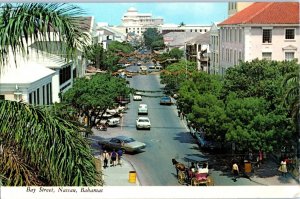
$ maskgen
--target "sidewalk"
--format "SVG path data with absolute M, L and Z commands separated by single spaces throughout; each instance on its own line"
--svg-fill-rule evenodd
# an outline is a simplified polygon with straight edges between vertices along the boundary
M 104 186 L 140 186 L 140 183 L 138 177 L 138 173 L 136 177 L 136 182 L 134 183 L 129 182 L 129 172 L 131 171 L 135 171 L 135 170 L 131 163 L 126 160 L 126 156 L 125 159 L 123 156 L 122 161 L 122 165 L 118 165 L 113 167 L 110 167 L 110 166 L 104 169 L 102 166 L 102 168 L 104 184 Z
M 253 181 L 256 182 L 261 185 L 299 185 L 299 184 L 295 178 L 289 173 L 288 173 L 286 177 L 280 175 L 280 171 L 279 173 L 278 168 L 279 167 L 272 159 L 268 159 L 259 167 L 261 168 L 256 168 L 254 174 L 249 178 Z

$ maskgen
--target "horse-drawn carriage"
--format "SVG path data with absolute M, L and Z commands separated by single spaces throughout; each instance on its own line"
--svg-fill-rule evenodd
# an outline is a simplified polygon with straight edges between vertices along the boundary
M 190 156 L 185 158 L 185 159 L 188 163 L 188 165 L 187 166 L 182 163 L 179 162 L 172 158 L 172 162 L 176 169 L 177 173 L 178 183 L 183 184 L 194 186 L 198 186 L 203 185 L 208 186 L 212 186 L 214 185 L 214 181 L 211 175 L 209 175 L 208 164 L 207 159 L 195 156 Z

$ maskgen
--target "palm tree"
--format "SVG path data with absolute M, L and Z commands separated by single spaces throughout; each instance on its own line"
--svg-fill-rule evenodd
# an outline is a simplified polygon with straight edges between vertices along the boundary
M 284 80 L 283 84 L 283 88 L 286 90 L 285 93 L 284 100 L 285 98 L 285 103 L 290 106 L 291 110 L 292 117 L 296 119 L 299 118 L 300 104 L 300 100 L 299 102 L 300 97 L 299 90 L 300 90 L 299 73 L 299 67 L 297 70 L 291 73 L 287 74 L 287 75 Z
M 84 186 L 101 185 L 104 183 L 100 179 L 88 141 L 79 133 L 81 129 L 73 123 L 59 116 L 52 107 L 39 107 L 20 102 L 0 100 L 0 185 L 15 186 L 41 185 L 62 186 Z M 30 53 L 28 45 L 33 41 L 57 41 L 66 45 L 65 52 L 68 59 L 76 56 L 76 49 L 80 48 L 85 45 L 86 37 L 82 32 L 78 18 L 83 12 L 78 7 L 65 4 L 28 3 L 24 4 L 0 4 L 0 68 L 4 67 L 8 60 L 8 55 L 11 51 L 15 57 L 18 53 L 25 57 Z M 51 37 L 52 32 L 55 37 Z

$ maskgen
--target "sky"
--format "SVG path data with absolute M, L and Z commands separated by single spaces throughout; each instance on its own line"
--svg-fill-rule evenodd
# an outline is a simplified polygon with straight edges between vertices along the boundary
M 106 22 L 110 25 L 120 25 L 122 16 L 127 12 L 128 8 L 133 7 L 137 9 L 139 13 L 151 13 L 154 18 L 158 17 L 162 17 L 164 20 L 164 24 L 179 24 L 182 22 L 185 24 L 189 24 L 210 25 L 215 22 L 221 22 L 227 18 L 227 7 L 228 7 L 226 2 L 216 2 L 212 3 L 200 2 L 194 3 L 180 2 L 175 3 L 75 3 L 80 7 L 86 12 L 86 15 L 93 16 L 95 17 L 96 22 Z

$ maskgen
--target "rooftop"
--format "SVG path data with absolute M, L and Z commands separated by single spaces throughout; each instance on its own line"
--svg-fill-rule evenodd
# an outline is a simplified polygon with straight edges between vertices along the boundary
M 246 24 L 299 24 L 299 2 L 257 2 L 252 4 L 248 7 L 242 10 L 231 17 L 227 19 L 218 25 L 223 25 Z

